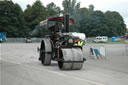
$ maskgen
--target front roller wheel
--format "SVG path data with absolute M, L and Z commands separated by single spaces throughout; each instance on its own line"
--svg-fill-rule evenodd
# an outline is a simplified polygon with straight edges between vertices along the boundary
M 77 48 L 63 48 L 62 50 L 61 48 L 60 55 L 61 60 L 60 58 L 61 61 L 58 61 L 59 68 L 63 70 L 80 70 L 83 66 L 84 58 L 83 60 L 83 55 L 81 49 Z
M 60 69 L 63 70 L 78 70 L 82 69 L 83 65 L 83 63 L 67 63 L 59 61 L 58 64 Z
M 59 68 L 62 70 L 71 70 L 72 68 L 72 63 L 65 63 L 62 61 L 58 61 Z

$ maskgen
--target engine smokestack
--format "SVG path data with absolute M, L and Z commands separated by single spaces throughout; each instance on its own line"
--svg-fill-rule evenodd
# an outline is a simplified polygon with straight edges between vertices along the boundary
M 65 32 L 69 32 L 69 13 L 66 13 L 64 17 L 64 20 Z

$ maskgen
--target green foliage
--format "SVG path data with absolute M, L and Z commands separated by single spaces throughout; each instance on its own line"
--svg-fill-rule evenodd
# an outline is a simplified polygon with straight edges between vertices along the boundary
M 60 7 L 57 6 L 52 2 L 48 4 L 46 8 L 48 17 L 50 17 L 53 16 L 51 17 L 55 16 L 59 16 L 61 12 L 61 11 Z
M 41 21 L 47 18 L 47 14 L 46 9 L 42 4 L 40 0 L 38 0 L 35 2 L 34 3 L 32 6 L 28 5 L 27 4 L 27 8 L 24 12 L 24 19 L 26 20 L 26 24 L 28 28 L 28 31 L 27 29 L 29 35 L 29 31 L 30 32 L 35 29 L 35 28 L 39 23 Z
M 86 34 L 89 36 L 102 36 L 106 35 L 105 31 L 107 28 L 105 24 L 105 20 L 104 15 L 101 11 L 95 11 L 90 15 L 92 16 L 88 19 L 90 19 L 89 32 Z
M 127 29 L 126 30 L 126 25 L 125 25 L 122 17 L 118 12 L 112 11 L 114 12 L 110 11 L 106 11 L 108 12 L 105 12 L 105 16 L 106 24 L 107 25 L 109 29 L 107 34 L 109 35 L 107 36 L 115 36 L 124 35 L 125 34 Z
M 40 0 L 37 0 L 31 5 L 28 4 L 26 9 L 23 11 L 20 6 L 16 3 L 14 3 L 10 0 L 2 0 L 4 1 L 0 1 L 0 32 L 7 32 L 7 36 L 10 37 L 26 37 L 29 35 L 31 35 L 33 37 L 40 37 L 44 36 L 44 33 L 47 28 L 46 27 L 42 28 L 40 28 L 39 23 L 40 22 L 50 17 L 60 16 L 61 13 L 70 13 L 70 17 L 74 19 L 75 23 L 75 24 L 70 26 L 70 31 L 75 31 L 85 33 L 87 37 L 93 37 L 101 35 L 102 36 L 110 36 L 108 37 L 123 35 L 127 32 L 126 26 L 122 17 L 118 12 L 112 11 L 108 11 L 104 13 L 102 11 L 94 10 L 95 7 L 93 5 L 89 5 L 89 7 L 87 8 L 80 8 L 80 2 L 77 2 L 77 0 L 63 0 L 63 2 L 62 4 L 64 8 L 64 10 L 61 10 L 60 7 L 56 6 L 57 5 L 52 2 L 50 3 L 45 7 L 45 5 L 44 7 Z
M 78 29 L 80 28 L 79 17 L 80 17 L 79 12 L 80 6 L 80 2 L 77 3 L 76 0 L 63 0 L 63 3 L 62 4 L 64 8 L 64 12 L 63 10 L 64 13 L 69 13 L 71 18 L 73 18 L 75 22 L 75 24 L 71 26 L 70 27 L 70 31 L 80 31 Z
M 25 28 L 23 16 L 23 12 L 21 8 L 18 4 L 14 4 L 12 1 L 8 1 L 7 0 L 3 1 L 0 1 L 0 32 L 7 32 L 8 35 L 6 36 L 11 37 L 23 37 L 24 35 L 24 30 Z
M 124 23 L 122 16 L 117 12 L 112 12 L 108 11 L 104 14 L 103 12 L 99 11 L 94 11 L 93 6 L 91 6 L 91 9 L 89 5 L 89 9 L 85 8 L 81 8 L 80 11 L 80 15 L 83 16 L 83 19 L 80 20 L 80 32 L 84 32 L 88 37 L 103 36 L 110 36 L 108 37 L 116 36 L 125 35 L 126 31 L 126 25 Z
M 84 32 L 87 36 L 91 37 L 103 35 L 101 36 L 106 35 L 107 35 L 106 32 L 107 26 L 105 24 L 105 18 L 103 12 L 99 11 L 94 11 L 94 6 L 92 5 L 90 5 L 89 8 L 81 8 L 80 11 L 80 15 L 84 17 L 80 17 L 82 18 L 80 22 L 80 26 L 81 26 L 79 30 L 81 31 L 79 32 Z

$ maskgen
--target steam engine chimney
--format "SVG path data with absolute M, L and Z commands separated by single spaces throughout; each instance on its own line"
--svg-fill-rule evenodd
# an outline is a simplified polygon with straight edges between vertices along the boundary
M 65 32 L 69 32 L 69 13 L 66 13 L 64 19 Z

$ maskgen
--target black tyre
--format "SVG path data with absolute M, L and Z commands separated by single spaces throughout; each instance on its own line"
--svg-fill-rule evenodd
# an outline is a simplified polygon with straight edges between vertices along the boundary
M 40 54 L 40 58 L 39 59 L 43 65 L 50 65 L 51 63 L 51 53 L 46 51 L 48 50 L 46 49 L 48 49 L 46 44 L 44 40 L 43 40 L 41 44 Z

